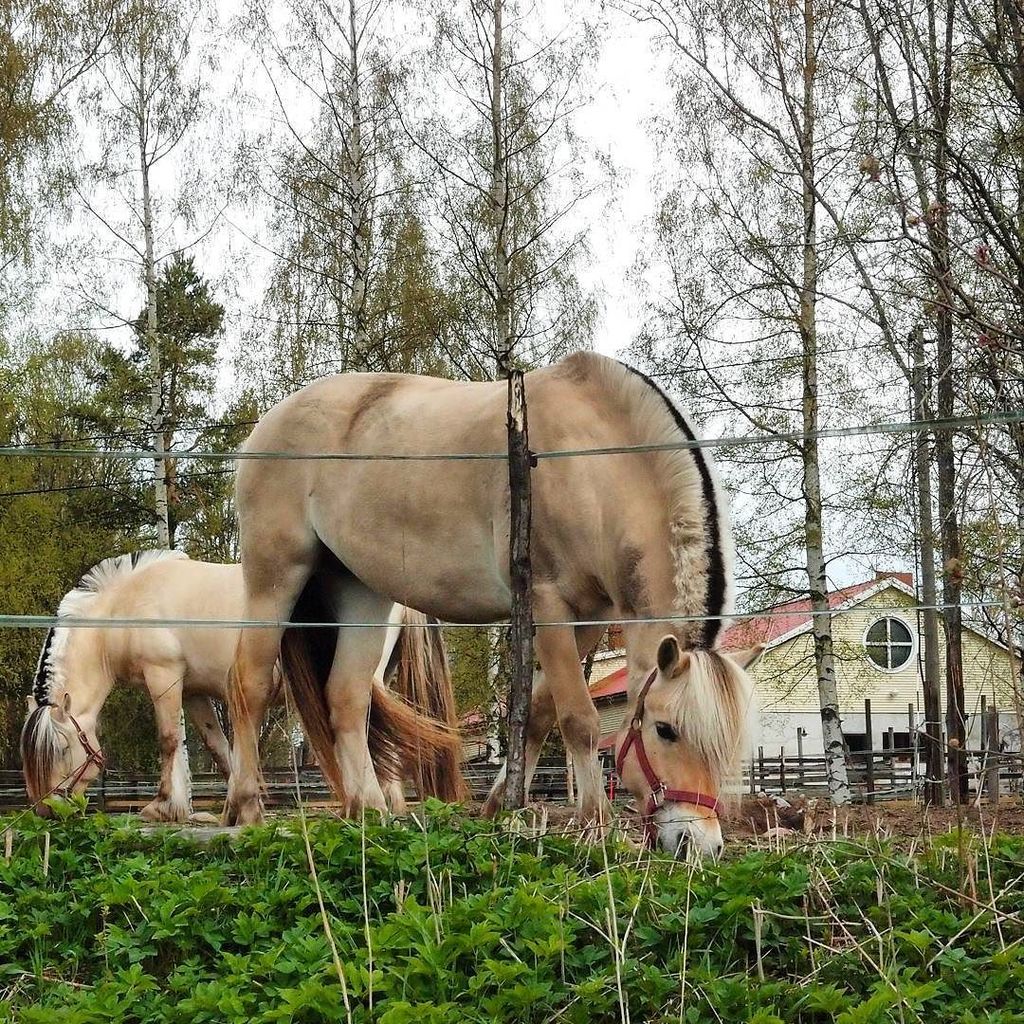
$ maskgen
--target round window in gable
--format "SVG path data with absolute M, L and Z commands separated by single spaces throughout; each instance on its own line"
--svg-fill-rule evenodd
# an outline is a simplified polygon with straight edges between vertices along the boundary
M 894 671 L 904 666 L 911 658 L 914 647 L 912 634 L 908 626 L 898 618 L 887 617 L 876 620 L 868 629 L 865 636 L 865 645 L 868 656 L 875 665 L 883 670 Z

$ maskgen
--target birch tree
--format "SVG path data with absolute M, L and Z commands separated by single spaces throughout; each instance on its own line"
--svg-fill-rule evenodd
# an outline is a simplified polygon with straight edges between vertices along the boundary
M 274 8 L 261 9 L 253 16 L 251 30 L 283 122 L 268 165 L 255 168 L 253 179 L 271 206 L 269 246 L 274 255 L 271 277 L 242 367 L 247 377 L 259 380 L 269 399 L 325 373 L 349 370 L 445 372 L 444 361 L 438 358 L 438 338 L 446 331 L 450 310 L 436 272 L 414 190 L 413 170 L 407 165 L 396 112 L 405 101 L 405 70 L 390 54 L 393 10 L 377 0 L 323 0 L 313 4 L 287 3 L 283 27 Z
M 726 5 L 655 0 L 628 6 L 634 17 L 656 24 L 662 39 L 679 57 L 678 116 L 688 122 L 679 154 L 698 168 L 697 203 L 673 192 L 663 208 L 659 227 L 668 250 L 672 288 L 661 321 L 676 342 L 660 353 L 650 332 L 641 351 L 669 379 L 688 353 L 703 362 L 703 382 L 711 381 L 716 401 L 708 407 L 706 385 L 691 381 L 706 412 L 731 412 L 768 437 L 799 425 L 802 440 L 781 442 L 753 455 L 756 489 L 771 487 L 782 506 L 801 508 L 800 543 L 812 621 L 814 656 L 830 797 L 838 805 L 850 800 L 832 640 L 821 464 L 821 297 L 829 290 L 822 268 L 833 270 L 841 250 L 834 233 L 823 239 L 819 219 L 822 187 L 841 162 L 842 147 L 850 143 L 831 125 L 819 127 L 819 106 L 833 108 L 843 75 L 824 55 L 835 55 L 845 28 L 839 6 L 804 0 L 798 4 Z M 752 361 L 741 390 L 713 370 L 723 331 L 739 332 L 743 351 Z M 849 377 L 833 359 L 831 396 L 848 389 Z M 799 459 L 799 473 L 787 486 L 787 459 Z M 788 540 L 778 537 L 781 568 L 787 568 Z
M 172 232 L 190 220 L 182 189 L 171 188 L 171 163 L 202 114 L 202 91 L 191 49 L 192 35 L 198 13 L 194 7 L 150 0 L 123 0 L 117 4 L 109 51 L 98 69 L 100 78 L 83 102 L 86 113 L 84 132 L 98 128 L 101 141 L 99 157 L 86 168 L 92 183 L 76 187 L 78 199 L 139 274 L 145 295 L 144 336 L 148 355 L 149 401 L 149 429 L 154 452 L 154 515 L 159 546 L 170 546 L 168 491 L 170 463 L 166 449 L 164 394 L 157 287 L 158 265 L 168 252 L 183 248 Z M 89 298 L 108 314 L 119 315 L 89 287 Z M 165 184 L 167 195 L 161 200 L 156 191 Z M 127 326 L 135 318 L 120 316 L 121 322 Z
M 438 241 L 449 290 L 461 298 L 463 336 L 450 353 L 464 375 L 476 378 L 502 376 L 510 366 L 544 363 L 569 350 L 585 346 L 594 323 L 595 305 L 579 286 L 575 269 L 585 250 L 585 233 L 572 225 L 575 210 L 592 194 L 594 183 L 583 180 L 582 153 L 573 130 L 572 113 L 585 100 L 584 72 L 591 57 L 595 30 L 576 10 L 564 10 L 564 24 L 548 27 L 540 8 L 508 0 L 471 0 L 463 8 L 437 7 L 434 11 L 435 38 L 418 85 L 420 95 L 435 97 L 425 118 L 403 117 L 408 138 L 435 171 L 429 185 L 435 196 L 435 214 L 445 229 Z

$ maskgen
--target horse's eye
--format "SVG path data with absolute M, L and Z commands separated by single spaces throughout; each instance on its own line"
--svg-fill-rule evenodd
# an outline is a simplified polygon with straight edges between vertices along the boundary
M 676 729 L 668 723 L 659 721 L 655 723 L 658 736 L 663 739 L 670 742 L 675 742 L 678 738 L 678 733 Z

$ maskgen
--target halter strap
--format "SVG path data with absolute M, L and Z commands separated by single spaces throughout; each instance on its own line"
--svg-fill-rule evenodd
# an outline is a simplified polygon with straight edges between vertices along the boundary
M 719 801 L 715 798 L 696 791 L 670 789 L 657 775 L 647 755 L 642 733 L 642 728 L 646 697 L 657 676 L 657 667 L 651 671 L 639 693 L 633 715 L 630 721 L 627 735 L 619 749 L 614 768 L 621 782 L 626 758 L 631 749 L 635 749 L 639 766 L 650 789 L 642 816 L 647 844 L 653 848 L 656 836 L 653 815 L 664 802 L 683 803 L 707 808 L 717 816 L 720 809 Z
M 93 764 L 102 769 L 106 762 L 105 756 L 100 748 L 93 747 L 86 732 L 79 723 L 75 717 L 68 712 L 68 717 L 75 728 L 78 740 L 86 755 L 86 759 L 72 775 L 64 788 L 70 790 L 80 781 L 88 767 Z

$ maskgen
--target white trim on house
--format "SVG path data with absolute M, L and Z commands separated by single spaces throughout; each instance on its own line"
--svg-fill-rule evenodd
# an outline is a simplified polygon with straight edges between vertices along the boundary
M 904 621 L 903 617 L 892 612 L 886 611 L 871 620 L 866 624 L 862 634 L 861 643 L 864 648 L 864 657 L 869 666 L 883 673 L 891 674 L 900 673 L 918 654 L 918 629 L 916 624 L 912 625 Z M 909 651 L 906 658 L 897 665 L 891 666 L 882 665 L 875 661 L 868 650 L 868 634 L 873 627 L 880 622 L 897 621 L 907 630 L 909 641 Z M 883 646 L 888 650 L 891 657 L 894 646 L 902 650 L 908 646 L 908 642 L 900 642 L 894 645 L 891 636 L 891 631 L 887 629 L 887 638 L 883 645 L 872 640 L 871 646 Z
M 891 586 L 917 602 L 918 596 L 915 589 L 896 577 L 885 577 L 875 582 L 875 584 L 850 598 L 830 610 L 832 615 L 853 609 Z M 808 621 L 763 644 L 763 653 L 810 631 L 813 624 L 813 617 L 809 611 L 791 613 L 807 615 Z M 1002 642 L 967 622 L 963 622 L 962 628 L 1008 652 L 1009 648 Z M 890 617 L 896 613 L 880 612 L 879 617 Z M 777 604 L 759 614 L 766 614 L 779 607 Z M 911 630 L 912 636 L 916 636 L 918 630 L 915 625 Z M 886 671 L 872 662 L 870 663 L 881 671 Z M 907 611 L 917 611 L 917 607 L 910 607 Z

